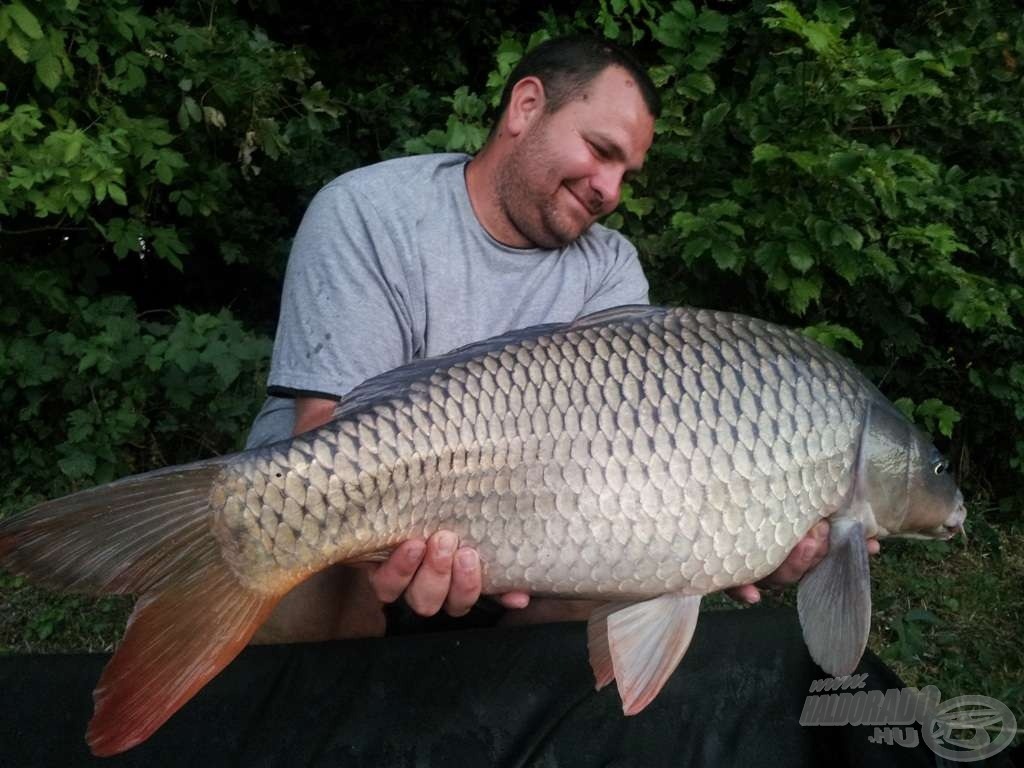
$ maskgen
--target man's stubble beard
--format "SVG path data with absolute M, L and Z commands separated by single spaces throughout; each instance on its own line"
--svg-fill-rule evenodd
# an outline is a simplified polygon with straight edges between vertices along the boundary
M 525 138 L 504 160 L 499 168 L 497 187 L 498 203 L 503 214 L 516 230 L 535 247 L 552 249 L 564 247 L 574 241 L 584 233 L 589 226 L 577 231 L 575 224 L 566 223 L 564 214 L 560 216 L 554 200 L 550 197 L 533 189 L 530 178 L 544 177 L 547 170 L 555 165 L 554 155 L 540 135 L 542 124 L 536 124 Z

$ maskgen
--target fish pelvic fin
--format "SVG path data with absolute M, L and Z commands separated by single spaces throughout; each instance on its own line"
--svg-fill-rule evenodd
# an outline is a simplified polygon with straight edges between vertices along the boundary
M 599 689 L 615 679 L 625 715 L 638 714 L 656 697 L 680 662 L 692 639 L 699 615 L 701 596 L 671 593 L 649 600 L 636 603 L 611 603 L 595 610 L 588 623 L 588 641 L 591 663 Z
M 94 691 L 95 712 L 86 739 L 96 756 L 115 755 L 143 741 L 237 655 L 290 586 L 282 584 L 269 595 L 242 586 L 225 560 L 211 528 L 210 497 L 228 460 L 223 458 L 138 475 L 48 502 L 0 523 L 0 567 L 57 590 L 94 594 L 133 593 L 139 596 L 124 636 Z
M 831 522 L 829 552 L 825 559 L 801 579 L 798 587 L 797 608 L 804 638 L 813 659 L 828 675 L 841 676 L 852 674 L 859 663 L 867 644 L 870 628 L 871 596 L 869 565 L 864 526 L 859 520 L 842 519 Z

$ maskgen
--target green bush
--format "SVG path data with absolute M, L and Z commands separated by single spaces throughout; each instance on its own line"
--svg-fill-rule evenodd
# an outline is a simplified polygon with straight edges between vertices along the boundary
M 517 6 L 499 12 L 465 0 L 394 22 L 374 38 L 379 4 L 355 2 L 344 19 L 304 19 L 273 4 L 163 4 L 157 11 L 125 0 L 88 4 L 67 0 L 20 0 L 0 8 L 0 216 L 0 248 L 11 275 L 2 290 L 0 368 L 4 373 L 4 422 L 9 432 L 7 499 L 52 492 L 237 446 L 261 396 L 259 383 L 284 255 L 305 201 L 325 180 L 354 165 L 405 152 L 476 149 L 484 141 L 503 80 L 526 48 L 553 34 L 592 29 L 632 47 L 661 86 L 665 107 L 645 170 L 625 189 L 622 209 L 609 220 L 638 244 L 657 300 L 733 309 L 793 324 L 855 359 L 910 416 L 948 442 L 971 490 L 1000 501 L 1015 495 L 1024 474 L 1024 337 L 1021 332 L 1024 257 L 1021 87 L 1024 20 L 1010 1 L 843 6 L 831 1 L 698 5 L 689 1 L 601 0 L 533 16 Z M 163 291 L 132 285 L 142 269 Z M 260 21 L 283 31 L 277 42 L 259 27 Z

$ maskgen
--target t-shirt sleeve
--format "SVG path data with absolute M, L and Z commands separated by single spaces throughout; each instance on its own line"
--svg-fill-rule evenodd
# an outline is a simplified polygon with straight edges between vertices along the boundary
M 597 278 L 586 299 L 580 315 L 584 315 L 612 307 L 633 304 L 649 304 L 649 285 L 641 267 L 637 251 L 633 245 L 620 236 L 615 236 L 607 246 L 608 259 L 604 262 L 606 270 Z
M 288 262 L 268 384 L 269 393 L 280 396 L 314 395 L 340 397 L 367 378 L 407 362 L 412 357 L 413 335 L 404 268 L 398 254 L 394 234 L 369 200 L 341 180 L 322 189 L 310 204 L 295 237 Z

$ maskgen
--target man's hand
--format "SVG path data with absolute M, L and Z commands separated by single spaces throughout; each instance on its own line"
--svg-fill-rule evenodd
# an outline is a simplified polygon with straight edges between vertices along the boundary
M 482 584 L 479 556 L 474 548 L 458 546 L 458 537 L 450 531 L 437 531 L 425 542 L 421 539 L 408 540 L 399 546 L 386 561 L 374 570 L 369 579 L 379 600 L 386 603 L 393 602 L 403 595 L 406 602 L 414 612 L 422 616 L 432 616 L 443 608 L 450 616 L 457 617 L 467 614 L 480 596 Z M 507 608 L 523 608 L 529 603 L 529 594 L 522 592 L 504 594 L 497 599 Z
M 803 537 L 779 568 L 756 585 L 752 584 L 733 588 L 725 592 L 736 601 L 754 604 L 760 601 L 760 592 L 758 587 L 783 587 L 797 582 L 809 571 L 824 559 L 829 550 L 829 521 L 821 520 Z M 867 546 L 869 554 L 874 555 L 880 551 L 880 545 L 877 539 L 868 539 Z

